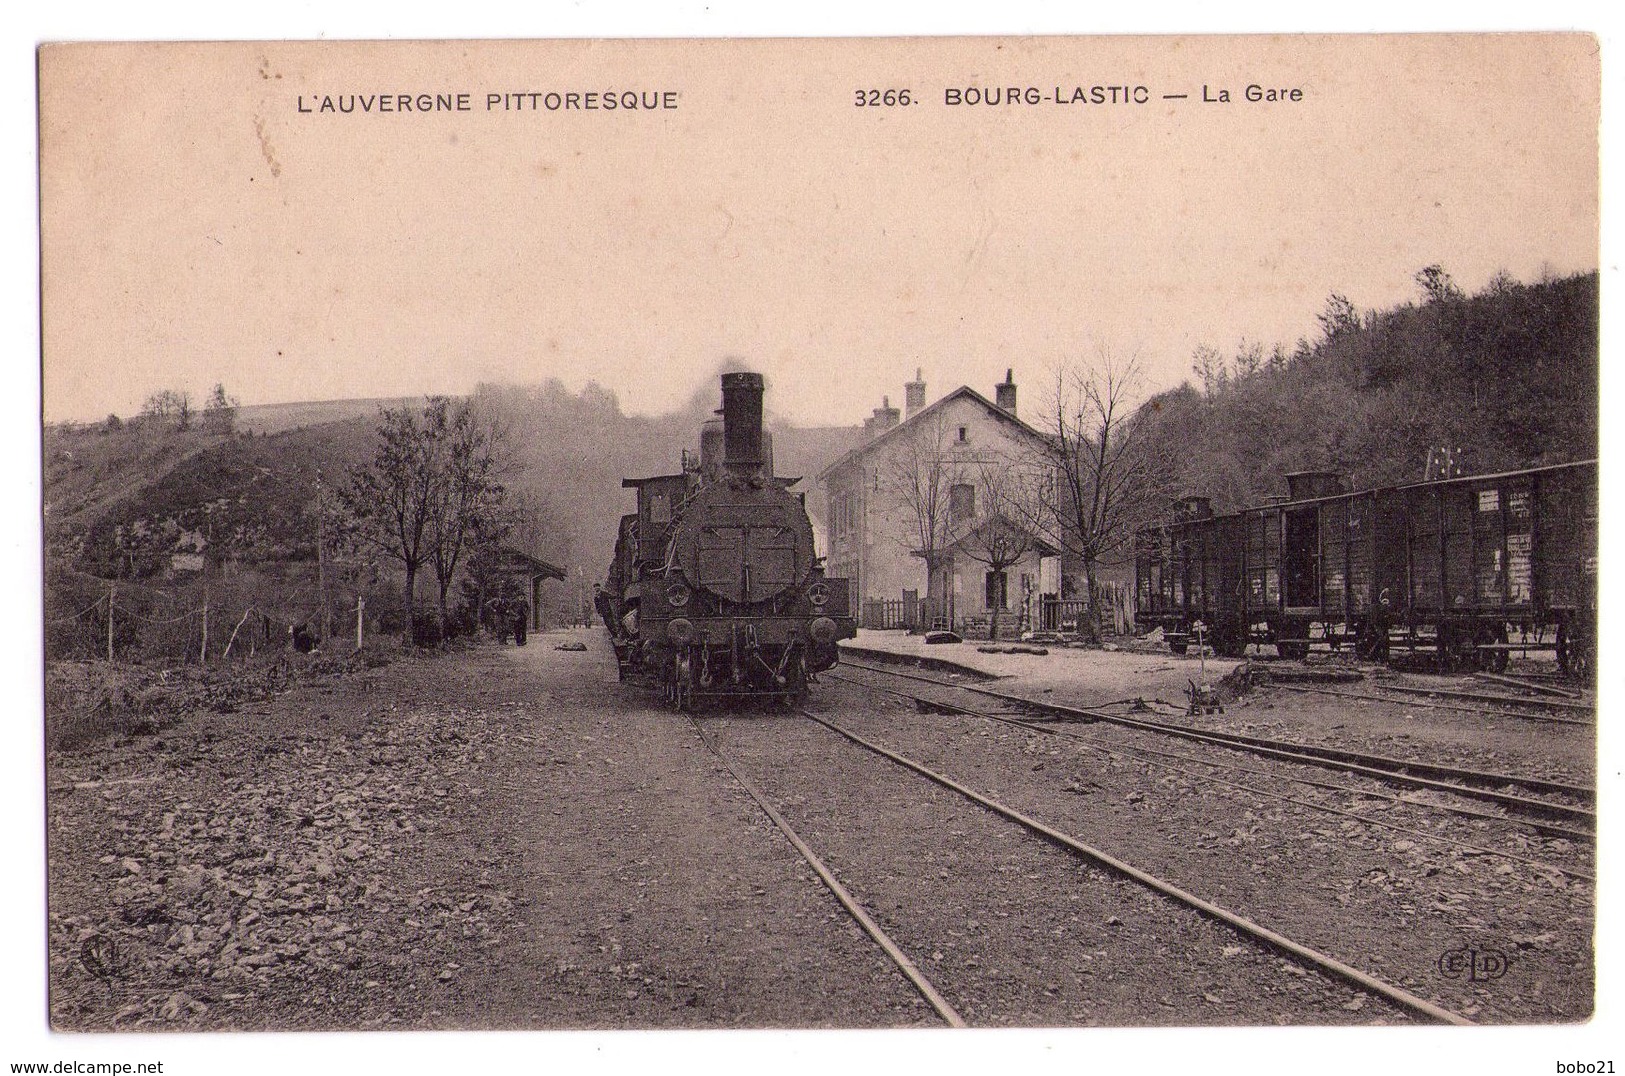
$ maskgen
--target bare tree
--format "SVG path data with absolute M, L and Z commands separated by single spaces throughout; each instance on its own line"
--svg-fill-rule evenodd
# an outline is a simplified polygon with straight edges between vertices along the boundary
M 909 526 L 900 538 L 908 552 L 923 558 L 927 573 L 927 600 L 932 609 L 942 609 L 948 589 L 942 577 L 955 526 L 952 510 L 953 489 L 969 477 L 964 459 L 954 449 L 953 431 L 944 412 L 925 415 L 900 431 L 896 445 L 879 466 L 875 478 L 877 487 L 905 508 Z
M 224 435 L 232 435 L 240 403 L 237 398 L 228 396 L 222 383 L 216 383 L 202 412 L 202 425 L 207 432 Z
M 370 467 L 354 468 L 344 496 L 346 507 L 359 523 L 358 534 L 387 558 L 400 562 L 404 573 L 403 597 L 405 620 L 403 646 L 414 645 L 414 599 L 417 574 L 432 552 L 432 524 L 440 502 L 450 403 L 445 397 L 429 397 L 421 413 L 406 408 L 381 410 L 373 462 Z
M 1253 378 L 1264 366 L 1264 353 L 1262 343 L 1243 337 L 1238 343 L 1234 361 L 1235 380 L 1239 382 Z
M 1414 275 L 1414 279 L 1423 292 L 1427 303 L 1446 303 L 1457 302 L 1465 298 L 1465 294 L 1449 274 L 1441 265 L 1435 263 L 1421 269 Z
M 449 635 L 450 621 L 447 596 L 466 549 L 483 541 L 494 544 L 511 526 L 511 521 L 503 518 L 502 507 L 507 491 L 501 478 L 513 469 L 512 455 L 507 450 L 507 430 L 493 413 L 468 400 L 452 407 L 445 429 L 429 524 L 429 558 L 438 586 L 438 604 L 442 641 Z
M 1002 601 L 990 601 L 989 640 L 998 638 L 999 618 L 1008 597 L 1007 571 L 1021 562 L 1041 544 L 1032 524 L 1037 514 L 1022 470 L 1003 459 L 991 459 L 983 457 L 976 464 L 977 489 L 981 497 L 981 510 L 972 521 L 955 521 L 961 529 L 955 546 L 974 560 L 986 566 L 989 575 L 1004 579 Z
M 1323 342 L 1330 342 L 1345 334 L 1358 331 L 1362 326 L 1362 319 L 1351 301 L 1344 295 L 1334 292 L 1325 301 L 1321 314 L 1316 315 L 1323 332 Z
M 1102 632 L 1097 580 L 1098 566 L 1125 551 L 1136 527 L 1161 503 L 1168 490 L 1167 470 L 1144 449 L 1156 412 L 1133 406 L 1143 384 L 1138 355 L 1121 358 L 1102 348 L 1091 363 L 1064 365 L 1057 369 L 1044 463 L 1050 473 L 1035 487 L 1041 517 L 1047 517 L 1064 551 L 1082 562 L 1085 578 L 1089 638 L 1097 642 Z
M 164 389 L 148 396 L 142 406 L 141 415 L 146 418 L 173 423 L 178 430 L 184 431 L 189 428 L 192 415 L 192 404 L 190 394 L 184 390 Z
M 1223 358 L 1217 350 L 1209 345 L 1201 344 L 1194 350 L 1192 358 L 1192 370 L 1201 382 L 1203 394 L 1211 398 L 1218 393 L 1225 368 Z

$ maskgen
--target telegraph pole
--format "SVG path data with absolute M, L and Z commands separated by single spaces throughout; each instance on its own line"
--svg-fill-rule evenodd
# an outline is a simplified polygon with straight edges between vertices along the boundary
M 316 472 L 316 485 L 317 491 L 316 504 L 318 531 L 318 586 L 322 608 L 322 616 L 320 622 L 322 643 L 326 644 L 333 637 L 333 619 L 328 584 L 328 572 L 327 565 L 328 555 L 325 522 L 325 495 L 320 467 Z M 358 620 L 358 641 L 359 639 L 359 618 Z

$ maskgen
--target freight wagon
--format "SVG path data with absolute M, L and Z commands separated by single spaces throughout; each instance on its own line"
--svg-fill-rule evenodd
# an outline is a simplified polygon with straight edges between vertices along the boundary
M 1577 675 L 1588 674 L 1594 658 L 1598 496 L 1596 460 L 1351 492 L 1335 472 L 1304 472 L 1288 475 L 1288 496 L 1230 514 L 1215 514 L 1204 497 L 1177 501 L 1173 521 L 1136 534 L 1137 623 L 1142 631 L 1161 630 L 1171 650 L 1180 654 L 1198 639 L 1221 655 L 1240 656 L 1250 644 L 1272 644 L 1283 658 L 1303 658 L 1313 645 L 1352 649 L 1364 659 L 1383 661 L 1396 649 L 1430 654 L 1441 669 L 1503 669 L 1512 650 L 1555 649 L 1561 667 Z

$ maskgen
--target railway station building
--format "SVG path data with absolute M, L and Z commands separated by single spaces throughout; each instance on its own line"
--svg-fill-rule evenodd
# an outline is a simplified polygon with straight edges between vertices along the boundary
M 1035 626 L 1041 598 L 1060 593 L 1060 560 L 1055 542 L 1034 529 L 1019 508 L 1021 486 L 1040 468 L 1046 437 L 1019 417 L 1013 370 L 994 389 L 993 399 L 963 385 L 927 406 L 925 383 L 920 371 L 906 386 L 902 413 L 885 400 L 864 423 L 868 438 L 818 474 L 828 505 L 825 526 L 828 575 L 848 578 L 864 627 L 950 627 L 975 632 L 999 618 L 1001 632 Z

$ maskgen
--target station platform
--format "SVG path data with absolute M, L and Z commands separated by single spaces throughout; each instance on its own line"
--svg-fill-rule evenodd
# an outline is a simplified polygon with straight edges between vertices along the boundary
M 1227 675 L 1240 661 L 1210 657 L 1203 659 L 1143 649 L 1086 649 L 1049 646 L 1047 654 L 981 653 L 978 646 L 1007 646 L 1012 644 L 971 639 L 958 643 L 926 644 L 923 636 L 894 631 L 859 629 L 857 637 L 840 643 L 842 655 L 859 661 L 917 664 L 923 669 L 985 681 L 995 679 L 1016 694 L 1053 694 L 1056 700 L 1084 706 L 1138 698 L 1183 701 L 1188 680 L 1215 682 Z

